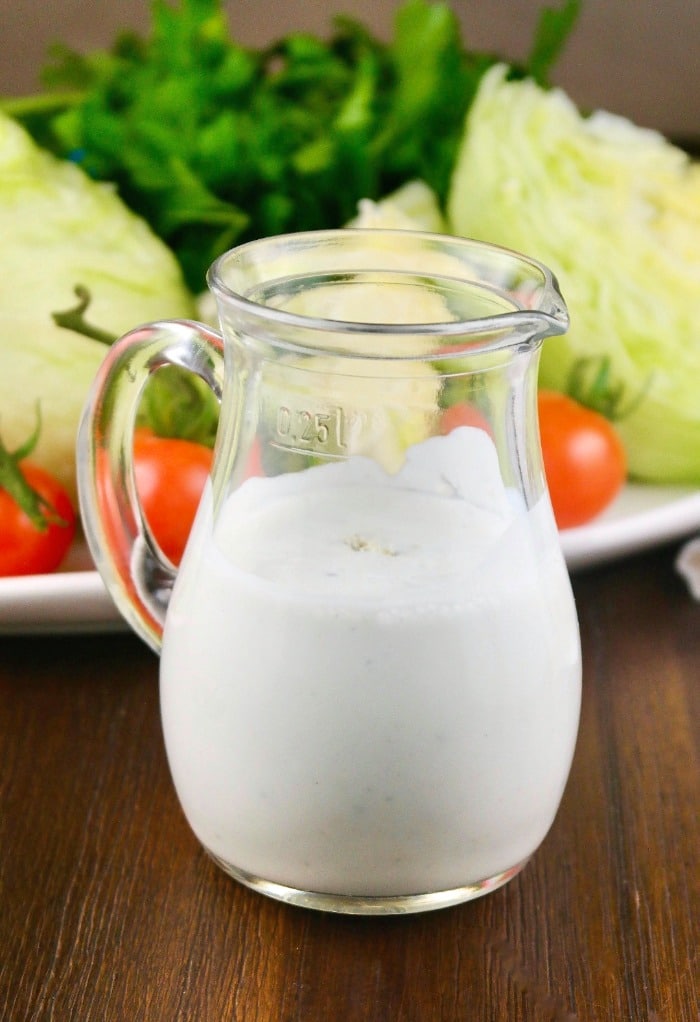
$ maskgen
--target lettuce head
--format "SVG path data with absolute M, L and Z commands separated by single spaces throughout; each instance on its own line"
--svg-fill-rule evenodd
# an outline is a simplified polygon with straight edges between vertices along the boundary
M 541 384 L 561 390 L 572 390 L 615 420 L 628 454 L 630 476 L 652 482 L 700 484 L 700 166 L 658 134 L 602 110 L 584 118 L 562 90 L 545 91 L 531 80 L 509 80 L 506 67 L 496 66 L 485 75 L 468 116 L 448 196 L 448 217 L 453 231 L 521 250 L 547 263 L 558 277 L 572 318 L 568 335 L 546 341 L 541 366 Z
M 0 113 L 0 371 L 0 432 L 7 447 L 14 450 L 33 433 L 40 408 L 42 433 L 31 458 L 58 477 L 75 497 L 75 442 L 79 417 L 91 382 L 106 351 L 104 344 L 56 325 L 51 315 L 75 306 L 75 285 L 83 285 L 92 296 L 88 319 L 114 337 L 141 323 L 167 317 L 190 317 L 194 308 L 174 256 L 140 219 L 129 211 L 110 186 L 93 182 L 72 163 L 58 160 L 38 147 L 17 123 Z
M 357 216 L 347 224 L 347 227 L 369 229 L 409 229 L 440 233 L 446 231 L 446 224 L 435 193 L 424 180 L 416 179 L 406 183 L 385 197 L 377 201 L 366 198 L 359 200 Z

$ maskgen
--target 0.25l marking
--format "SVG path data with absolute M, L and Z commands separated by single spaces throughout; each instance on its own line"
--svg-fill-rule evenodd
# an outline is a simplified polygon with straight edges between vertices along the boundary
M 295 409 L 282 405 L 277 408 L 275 431 L 277 442 L 285 446 L 294 446 L 311 450 L 322 448 L 328 453 L 342 453 L 347 445 L 344 436 L 344 414 L 342 408 L 333 408 L 326 412 L 314 412 L 304 409 Z

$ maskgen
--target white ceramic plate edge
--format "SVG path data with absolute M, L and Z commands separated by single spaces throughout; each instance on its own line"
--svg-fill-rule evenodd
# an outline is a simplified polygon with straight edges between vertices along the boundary
M 700 491 L 680 488 L 653 487 L 629 484 L 610 508 L 594 522 L 578 528 L 566 530 L 561 533 L 562 548 L 570 571 L 591 567 L 649 549 L 667 542 L 683 538 L 700 529 Z
M 97 571 L 65 571 L 50 575 L 20 577 L 0 580 L 0 634 L 44 633 L 48 634 L 102 632 L 127 629 L 126 624 L 117 610 Z

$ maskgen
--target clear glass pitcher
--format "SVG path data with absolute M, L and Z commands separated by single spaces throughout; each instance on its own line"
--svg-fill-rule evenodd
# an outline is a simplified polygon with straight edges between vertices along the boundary
M 490 891 L 518 872 L 551 827 L 568 776 L 578 726 L 581 666 L 577 617 L 542 471 L 536 410 L 537 361 L 543 338 L 566 330 L 567 309 L 548 269 L 521 255 L 474 241 L 408 232 L 340 230 L 258 240 L 223 255 L 209 271 L 223 336 L 198 323 L 167 321 L 134 329 L 111 348 L 87 401 L 78 440 L 79 491 L 86 535 L 97 566 L 124 617 L 160 655 L 161 708 L 167 754 L 177 793 L 191 827 L 207 851 L 232 877 L 275 898 L 327 910 L 360 913 L 410 912 L 453 904 Z M 212 472 L 179 570 L 160 551 L 144 520 L 133 478 L 131 444 L 139 398 L 150 375 L 173 363 L 205 379 L 221 401 Z

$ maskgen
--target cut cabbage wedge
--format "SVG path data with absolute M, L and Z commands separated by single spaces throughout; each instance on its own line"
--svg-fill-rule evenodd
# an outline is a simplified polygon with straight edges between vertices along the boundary
M 61 480 L 75 500 L 75 443 L 79 417 L 91 382 L 105 354 L 105 344 L 57 326 L 51 315 L 75 306 L 74 286 L 85 285 L 92 297 L 88 317 L 97 327 L 116 336 L 141 323 L 167 317 L 191 317 L 194 307 L 173 255 L 139 218 L 129 211 L 111 187 L 93 182 L 72 163 L 58 160 L 39 148 L 16 122 L 0 113 L 0 367 L 0 432 L 11 450 L 27 439 L 35 429 L 38 406 L 41 413 L 41 436 L 31 458 Z
M 557 390 L 569 390 L 572 371 L 583 370 L 590 383 L 600 368 L 607 372 L 607 393 L 597 396 L 612 410 L 627 451 L 631 476 L 654 483 L 700 484 L 700 165 L 657 133 L 603 111 L 584 118 L 562 90 L 545 91 L 530 80 L 508 80 L 506 67 L 498 66 L 485 75 L 468 118 L 451 185 L 447 215 L 453 232 L 518 249 L 547 263 L 558 277 L 572 317 L 568 335 L 545 342 L 540 383 Z

